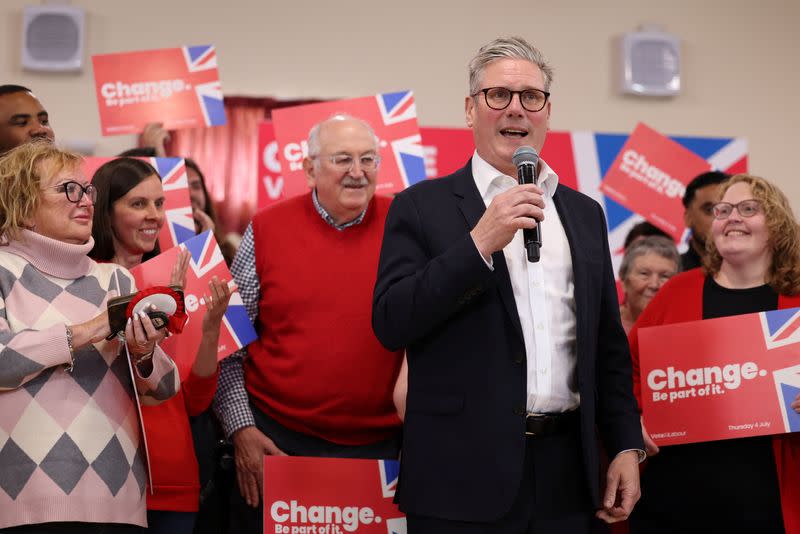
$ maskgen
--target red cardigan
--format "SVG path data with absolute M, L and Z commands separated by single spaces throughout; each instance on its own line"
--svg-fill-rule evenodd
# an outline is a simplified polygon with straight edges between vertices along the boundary
M 142 413 L 148 448 L 154 491 L 151 495 L 149 485 L 146 493 L 148 510 L 195 512 L 199 510 L 199 495 L 200 491 L 199 470 L 189 421 L 189 417 L 198 415 L 209 407 L 216 390 L 218 371 L 209 377 L 199 377 L 189 370 L 181 369 L 183 379 L 179 393 L 167 401 L 156 406 L 142 406 Z
M 703 304 L 702 297 L 705 278 L 702 270 L 698 268 L 680 274 L 669 280 L 657 294 L 640 316 L 629 335 L 629 339 L 633 364 L 634 392 L 641 406 L 641 393 L 638 342 L 638 330 L 645 327 L 701 320 Z M 786 534 L 800 534 L 800 432 L 773 436 L 773 446 L 776 463 L 782 510 Z M 779 295 L 778 309 L 800 307 L 800 296 Z

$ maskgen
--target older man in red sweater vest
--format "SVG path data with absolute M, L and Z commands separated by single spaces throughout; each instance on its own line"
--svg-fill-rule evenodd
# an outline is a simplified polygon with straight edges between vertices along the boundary
M 246 349 L 223 361 L 215 407 L 226 435 L 233 440 L 241 501 L 231 511 L 233 532 L 262 532 L 262 461 L 264 454 L 369 458 L 397 458 L 401 423 L 393 403 L 393 392 L 402 365 L 403 353 L 387 351 L 377 340 L 371 328 L 371 304 L 384 225 L 390 199 L 374 196 L 379 159 L 376 135 L 366 122 L 339 114 L 315 126 L 310 133 L 304 167 L 311 192 L 275 205 L 257 214 L 247 230 L 231 270 L 260 337 Z

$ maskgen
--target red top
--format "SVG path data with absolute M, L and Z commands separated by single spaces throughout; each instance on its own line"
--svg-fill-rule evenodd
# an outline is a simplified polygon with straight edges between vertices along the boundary
M 646 327 L 701 320 L 703 303 L 702 298 L 705 276 L 699 267 L 680 274 L 669 280 L 656 295 L 640 316 L 629 335 L 633 367 L 634 392 L 641 405 L 641 393 L 638 342 L 638 329 Z M 793 433 L 773 436 L 773 446 L 776 463 L 784 524 L 787 534 L 800 534 L 800 455 L 800 433 Z M 794 296 L 779 295 L 778 309 L 800 307 L 800 295 Z
M 258 408 L 287 428 L 343 445 L 362 445 L 387 439 L 399 431 L 400 425 L 392 399 L 393 388 L 402 362 L 402 351 L 390 352 L 379 343 L 371 327 L 372 295 L 376 277 L 384 224 L 391 199 L 374 196 L 361 223 L 340 231 L 327 224 L 315 210 L 310 193 L 275 205 L 257 214 L 253 220 L 257 274 L 261 283 L 257 328 L 261 338 L 248 346 L 249 357 L 245 361 L 245 383 L 251 398 Z
M 172 398 L 156 406 L 142 406 L 142 413 L 150 461 L 151 474 L 155 491 L 151 495 L 149 484 L 146 493 L 148 510 L 158 510 L 188 512 L 198 512 L 200 490 L 198 466 L 189 420 L 189 416 L 197 416 L 209 407 L 216 391 L 218 371 L 209 377 L 200 377 L 189 371 L 184 373 L 180 391 Z

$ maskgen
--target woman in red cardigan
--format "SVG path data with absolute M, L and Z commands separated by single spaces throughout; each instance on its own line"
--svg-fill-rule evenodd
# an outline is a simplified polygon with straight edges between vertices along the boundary
M 155 407 L 143 406 L 142 413 L 149 453 L 153 492 L 147 492 L 148 532 L 159 534 L 191 534 L 199 506 L 200 485 L 197 461 L 188 416 L 197 416 L 208 408 L 216 390 L 218 374 L 217 353 L 220 325 L 231 294 L 227 284 L 214 278 L 204 299 L 208 308 L 203 318 L 201 343 L 192 366 L 180 367 L 181 389 L 172 399 Z M 142 160 L 124 157 L 107 162 L 97 170 L 92 181 L 98 191 L 93 228 L 95 246 L 89 255 L 98 262 L 113 262 L 131 268 L 158 254 L 157 237 L 165 221 L 163 186 L 155 169 Z M 183 253 L 173 271 L 170 283 L 183 285 L 189 254 Z
M 733 532 L 800 533 L 800 433 L 668 446 L 658 449 L 642 426 L 650 458 L 642 474 L 642 497 L 631 519 L 631 533 Z M 748 175 L 736 175 L 723 188 L 721 201 L 714 206 L 714 219 L 707 245 L 710 257 L 703 269 L 694 269 L 674 277 L 663 287 L 637 321 L 630 333 L 635 393 L 641 404 L 639 374 L 638 330 L 645 327 L 800 306 L 800 231 L 787 199 L 781 191 L 764 179 Z M 800 412 L 800 397 L 792 406 Z

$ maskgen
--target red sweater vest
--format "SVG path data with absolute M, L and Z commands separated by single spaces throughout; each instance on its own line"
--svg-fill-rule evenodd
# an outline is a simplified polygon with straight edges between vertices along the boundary
M 392 399 L 393 388 L 402 362 L 402 352 L 388 352 L 376 339 L 371 326 L 371 306 L 385 219 L 391 199 L 373 197 L 362 223 L 339 231 L 327 224 L 316 211 L 310 193 L 283 202 L 257 214 L 252 221 L 255 242 L 256 268 L 260 283 L 260 297 L 257 326 L 261 338 L 248 346 L 249 357 L 245 362 L 245 379 L 248 392 L 256 407 L 287 428 L 339 444 L 360 445 L 387 439 L 399 430 L 400 424 Z

